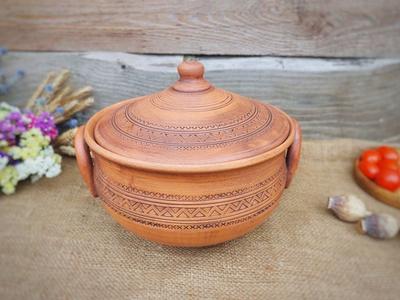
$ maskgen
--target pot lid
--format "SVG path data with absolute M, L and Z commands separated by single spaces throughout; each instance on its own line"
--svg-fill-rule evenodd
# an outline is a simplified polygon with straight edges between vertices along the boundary
M 101 111 L 94 127 L 94 140 L 101 147 L 119 156 L 148 164 L 176 166 L 210 166 L 250 158 L 262 154 L 278 147 L 288 139 L 291 129 L 291 120 L 286 114 L 273 106 L 256 101 L 215 87 L 203 78 L 204 72 L 204 67 L 199 61 L 184 61 L 178 66 L 179 80 L 163 91 L 149 95 L 120 102 Z

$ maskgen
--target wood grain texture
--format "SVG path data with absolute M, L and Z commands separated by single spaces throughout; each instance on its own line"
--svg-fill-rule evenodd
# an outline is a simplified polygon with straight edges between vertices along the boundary
M 377 1 L 373 0 L 338 1 L 310 0 L 281 1 L 275 0 L 254 0 L 248 1 L 232 0 L 217 1 L 209 0 L 201 1 L 155 0 L 147 1 L 67 0 L 62 1 L 44 0 L 31 1 L 25 0 L 2 0 L 0 12 L 0 44 L 15 50 L 40 50 L 79 51 L 100 50 L 145 53 L 162 53 L 166 54 L 183 53 L 210 54 L 300 56 L 353 57 L 399 56 L 400 52 L 400 2 L 396 0 Z
M 207 70 L 206 78 L 219 87 L 247 96 L 266 101 L 281 108 L 300 121 L 305 138 L 322 138 L 345 137 L 394 142 L 400 142 L 400 59 L 308 59 L 263 57 L 243 58 L 200 58 Z M 176 67 L 183 58 L 179 56 L 138 55 L 119 53 L 36 53 L 14 52 L 3 58 L 2 66 L 7 75 L 19 68 L 26 69 L 27 75 L 19 85 L 15 87 L 9 95 L 0 97 L 0 101 L 9 101 L 15 104 L 23 105 L 48 71 L 70 68 L 73 74 L 72 83 L 77 87 L 85 85 L 93 85 L 96 104 L 92 112 L 123 99 L 144 95 L 165 88 L 177 79 Z

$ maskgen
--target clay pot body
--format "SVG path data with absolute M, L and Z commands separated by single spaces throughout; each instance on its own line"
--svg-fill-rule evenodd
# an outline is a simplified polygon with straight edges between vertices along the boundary
M 173 246 L 194 247 L 213 245 L 242 236 L 264 221 L 277 205 L 284 189 L 289 185 L 298 164 L 301 142 L 301 131 L 297 122 L 276 108 L 215 88 L 203 78 L 203 66 L 197 62 L 183 62 L 178 68 L 180 79 L 171 87 L 159 93 L 121 102 L 102 110 L 93 116 L 85 127 L 79 128 L 75 141 L 79 169 L 93 196 L 99 196 L 110 215 L 125 228 L 146 239 Z

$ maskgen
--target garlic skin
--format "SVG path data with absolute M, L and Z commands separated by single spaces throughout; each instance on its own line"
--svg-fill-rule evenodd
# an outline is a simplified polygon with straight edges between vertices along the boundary
M 328 209 L 332 210 L 337 217 L 342 220 L 348 222 L 355 222 L 360 220 L 366 216 L 371 214 L 367 209 L 363 201 L 357 197 L 353 195 L 339 195 L 335 196 L 328 197 Z
M 360 227 L 363 233 L 365 233 L 370 236 L 374 238 L 381 239 L 389 239 L 395 237 L 399 231 L 399 224 L 397 220 L 393 216 L 386 214 L 371 214 L 360 221 Z

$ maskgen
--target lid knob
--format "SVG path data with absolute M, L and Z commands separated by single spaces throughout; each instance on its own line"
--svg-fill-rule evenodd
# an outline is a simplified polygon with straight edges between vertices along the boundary
M 197 61 L 193 60 L 188 60 L 181 63 L 180 63 L 177 69 L 181 80 L 190 79 L 202 79 L 204 74 L 204 65 L 201 63 Z
M 178 69 L 177 67 L 180 78 L 173 86 L 173 88 L 178 91 L 187 92 L 196 92 L 203 91 L 209 88 L 211 84 L 203 78 L 204 74 L 204 65 L 198 61 L 194 60 L 186 60 L 179 64 Z

